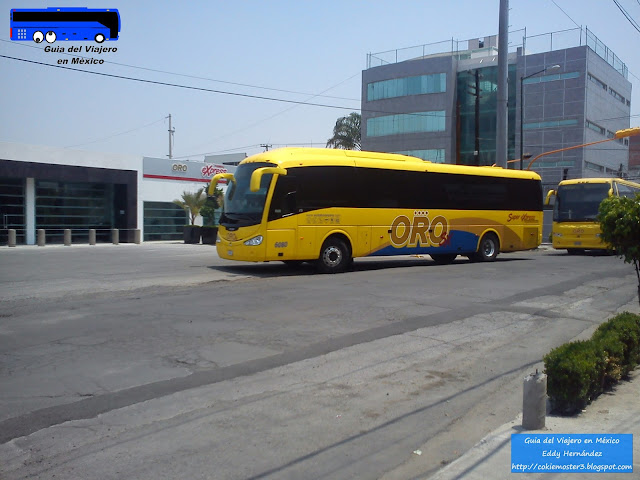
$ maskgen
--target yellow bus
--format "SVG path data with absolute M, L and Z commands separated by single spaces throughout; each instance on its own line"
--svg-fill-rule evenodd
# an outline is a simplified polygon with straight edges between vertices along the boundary
M 547 194 L 546 201 L 548 205 L 552 197 L 556 197 L 553 212 L 552 237 L 552 246 L 556 249 L 567 249 L 569 254 L 575 254 L 582 253 L 586 250 L 609 250 L 610 247 L 603 243 L 600 238 L 600 226 L 596 219 L 601 201 L 609 196 L 622 196 L 634 198 L 636 193 L 640 193 L 640 184 L 616 178 L 580 178 L 582 179 L 564 180 L 559 183 L 557 190 L 550 190 Z
M 535 172 L 503 169 L 496 167 L 474 167 L 433 163 L 405 155 L 317 148 L 282 148 L 250 156 L 239 164 L 235 173 L 216 174 L 212 179 L 208 191 L 212 195 L 218 180 L 228 179 L 218 233 L 217 252 L 224 259 L 256 262 L 281 261 L 291 264 L 314 261 L 322 273 L 343 272 L 356 257 L 418 254 L 429 254 L 436 263 L 451 263 L 460 254 L 474 261 L 494 261 L 499 252 L 536 249 L 542 241 L 542 197 L 541 178 Z

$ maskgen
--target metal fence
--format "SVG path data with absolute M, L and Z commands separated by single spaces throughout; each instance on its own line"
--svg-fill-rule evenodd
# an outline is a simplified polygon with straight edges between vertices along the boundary
M 509 33 L 509 52 L 515 52 L 521 48 L 524 55 L 534 54 L 586 45 L 602 58 L 626 78 L 628 78 L 628 68 L 613 51 L 597 38 L 595 34 L 586 27 L 576 27 L 576 28 L 528 36 L 525 28 Z M 452 39 L 403 48 L 367 54 L 367 68 L 396 63 L 428 57 L 453 55 L 462 58 L 466 58 L 470 55 L 477 57 L 497 55 L 498 51 L 496 46 L 478 47 L 478 38 L 465 40 L 458 40 Z M 484 37 L 484 40 L 495 38 L 495 36 Z

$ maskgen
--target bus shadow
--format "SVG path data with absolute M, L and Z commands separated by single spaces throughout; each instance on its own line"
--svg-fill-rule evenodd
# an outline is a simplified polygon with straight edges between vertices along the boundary
M 313 263 L 307 262 L 293 266 L 277 262 L 267 262 L 257 264 L 223 265 L 214 265 L 206 267 L 226 274 L 265 278 L 294 276 L 310 276 L 321 275 Z M 374 259 L 368 258 L 356 259 L 346 273 L 366 272 L 402 268 L 420 267 L 439 268 L 456 268 L 456 266 L 469 265 L 475 263 L 470 261 L 465 257 L 459 256 L 454 262 L 444 265 L 438 264 L 426 255 L 422 258 L 400 259 Z M 507 256 L 502 256 L 497 258 L 493 264 L 497 264 L 518 261 L 528 261 L 532 258 Z M 478 266 L 485 263 L 478 262 Z
M 615 254 L 611 252 L 603 250 L 587 250 L 571 254 L 566 250 L 555 250 L 548 255 L 552 256 L 573 257 L 581 258 L 579 257 L 614 257 Z

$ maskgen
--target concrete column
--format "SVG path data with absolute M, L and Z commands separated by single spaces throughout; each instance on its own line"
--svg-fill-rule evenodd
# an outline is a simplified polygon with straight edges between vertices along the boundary
M 140 244 L 141 242 L 141 231 L 140 229 L 136 229 L 134 232 L 134 243 L 136 244 Z
M 71 229 L 64 229 L 64 245 L 66 246 L 70 246 L 71 244 Z
M 96 230 L 94 229 L 90 229 L 89 232 L 89 245 L 96 245 Z
M 25 191 L 25 243 L 28 245 L 35 245 L 36 241 L 36 231 L 35 214 L 36 206 L 35 183 L 35 178 L 26 178 Z
M 112 242 L 114 245 L 118 245 L 119 243 L 119 230 L 117 229 L 113 229 L 111 230 L 112 234 Z
M 16 245 L 16 230 L 14 229 L 9 229 L 8 232 L 8 246 L 11 247 L 15 247 Z
M 528 375 L 524 380 L 523 393 L 523 412 L 522 425 L 525 430 L 539 430 L 545 428 L 546 410 L 547 386 L 547 375 L 540 373 L 536 370 L 535 374 Z
M 46 240 L 45 234 L 45 230 L 43 229 L 38 229 L 37 232 L 37 245 L 40 246 L 45 246 Z

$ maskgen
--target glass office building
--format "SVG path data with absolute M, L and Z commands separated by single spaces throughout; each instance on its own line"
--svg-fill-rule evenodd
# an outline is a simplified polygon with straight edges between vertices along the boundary
M 362 75 L 362 149 L 406 154 L 437 162 L 470 165 L 491 165 L 496 163 L 497 35 L 463 42 L 449 41 L 368 55 L 367 68 Z M 508 168 L 520 168 L 520 151 L 524 158 L 537 156 L 541 153 L 614 137 L 615 131 L 629 127 L 631 86 L 625 64 L 588 29 L 580 28 L 523 39 L 519 47 L 514 34 L 509 37 L 514 48 L 508 54 Z M 545 187 L 553 188 L 561 179 L 594 176 L 619 176 L 628 172 L 629 145 L 628 138 L 606 144 L 607 148 L 574 149 L 543 157 L 531 167 L 542 176 Z

